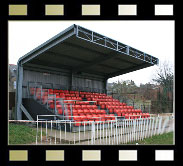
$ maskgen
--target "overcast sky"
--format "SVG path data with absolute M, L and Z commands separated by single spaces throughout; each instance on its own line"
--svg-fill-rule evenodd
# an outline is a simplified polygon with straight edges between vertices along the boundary
M 160 64 L 165 61 L 169 62 L 174 68 L 174 21 L 9 21 L 9 64 L 17 64 L 18 59 L 33 49 L 52 37 L 73 24 L 77 24 L 86 28 L 94 31 L 113 39 L 135 48 L 153 56 L 159 58 Z M 109 79 L 108 82 L 114 82 L 120 80 L 133 80 L 138 85 L 147 83 L 151 81 L 154 74 L 158 66 L 154 66 L 143 69 L 129 73 Z

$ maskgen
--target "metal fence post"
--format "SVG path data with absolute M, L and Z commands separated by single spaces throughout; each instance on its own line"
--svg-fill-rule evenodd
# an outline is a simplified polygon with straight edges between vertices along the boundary
M 95 124 L 96 123 L 92 122 L 91 131 L 91 144 L 93 145 L 95 141 L 94 142 L 95 135 L 94 137 L 95 133 Z

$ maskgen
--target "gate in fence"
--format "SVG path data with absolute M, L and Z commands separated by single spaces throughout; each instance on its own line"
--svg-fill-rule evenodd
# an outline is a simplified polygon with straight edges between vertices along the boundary
M 56 144 L 89 145 L 116 145 L 132 143 L 139 140 L 161 134 L 173 131 L 174 129 L 174 116 L 162 116 L 146 118 L 134 119 L 128 119 L 104 121 L 78 122 L 66 120 L 57 119 L 57 116 L 53 115 L 52 120 L 46 118 L 51 115 L 39 115 L 37 119 L 37 127 L 36 144 Z M 79 126 L 78 123 L 82 123 Z

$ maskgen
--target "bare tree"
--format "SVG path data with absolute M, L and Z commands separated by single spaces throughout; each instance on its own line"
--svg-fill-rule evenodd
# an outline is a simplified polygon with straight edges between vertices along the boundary
M 157 106 L 158 104 L 160 108 L 161 106 L 160 112 L 172 112 L 173 108 L 173 81 L 174 75 L 173 68 L 169 63 L 165 61 L 165 62 L 161 64 L 156 72 L 156 74 L 152 80 L 154 82 L 159 85 L 159 90 L 157 95 L 159 96 L 159 101 L 157 101 Z

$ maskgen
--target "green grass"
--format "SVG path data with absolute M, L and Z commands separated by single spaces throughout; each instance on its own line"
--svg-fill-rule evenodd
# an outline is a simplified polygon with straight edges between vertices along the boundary
M 19 124 L 15 124 L 9 123 L 9 144 L 28 144 L 35 143 L 36 139 L 36 128 L 25 125 Z M 40 138 L 40 132 L 37 134 L 39 135 L 38 140 L 39 142 Z M 44 131 L 43 133 L 42 132 L 43 136 L 45 135 Z
M 141 141 L 138 141 L 131 143 L 128 144 L 135 144 L 137 143 L 141 145 L 172 145 L 173 143 L 173 132 L 168 132 L 170 133 L 167 133 L 160 135 L 153 136 L 149 138 L 147 138 Z

